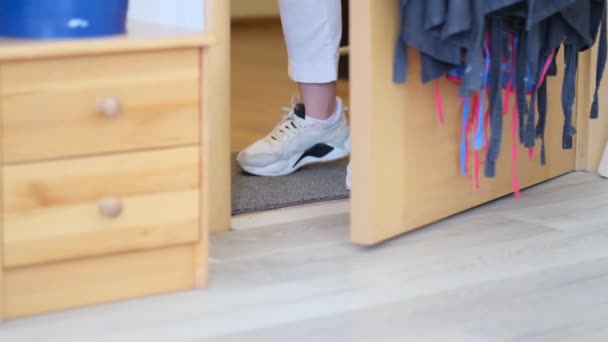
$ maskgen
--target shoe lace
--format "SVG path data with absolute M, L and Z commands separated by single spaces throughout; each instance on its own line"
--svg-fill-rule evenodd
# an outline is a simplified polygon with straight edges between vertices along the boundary
M 285 139 L 291 138 L 297 134 L 301 126 L 296 115 L 294 113 L 292 109 L 288 108 L 281 108 L 282 111 L 284 111 L 281 122 L 277 125 L 269 135 L 267 138 L 274 142 L 279 142 Z
M 305 121 L 295 115 L 294 111 L 295 103 L 294 105 L 295 95 L 292 99 L 292 107 L 281 107 L 282 114 L 282 118 L 280 122 L 267 137 L 268 140 L 275 143 L 296 136 L 303 125 L 304 122 Z

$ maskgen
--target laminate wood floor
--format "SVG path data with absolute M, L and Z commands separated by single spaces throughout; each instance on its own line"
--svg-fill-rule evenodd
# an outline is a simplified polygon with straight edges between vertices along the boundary
M 211 285 L 209 289 L 141 299 L 9 322 L 0 327 L 0 341 L 240 341 L 608 341 L 608 181 L 591 174 L 573 173 L 524 191 L 522 201 L 505 198 L 371 248 L 356 247 L 348 242 L 348 215 L 344 214 L 216 235 L 212 238 Z

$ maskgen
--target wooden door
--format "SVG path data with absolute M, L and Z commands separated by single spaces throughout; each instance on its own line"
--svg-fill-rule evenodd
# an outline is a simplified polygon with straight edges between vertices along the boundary
M 351 196 L 351 238 L 356 244 L 371 245 L 404 233 L 497 198 L 511 193 L 511 119 L 505 120 L 501 154 L 497 166 L 497 179 L 481 179 L 480 191 L 475 190 L 471 179 L 460 175 L 459 145 L 461 134 L 461 107 L 455 85 L 445 81 L 441 83 L 446 121 L 442 126 L 436 118 L 433 84 L 422 84 L 419 80 L 420 62 L 416 51 L 409 51 L 410 60 L 408 82 L 403 85 L 392 82 L 392 68 L 399 21 L 398 0 L 360 0 L 351 2 L 350 32 L 351 84 L 351 115 L 353 150 L 351 158 L 353 165 L 353 188 Z M 537 152 L 532 160 L 528 160 L 527 151 L 520 147 L 518 172 L 521 186 L 527 187 L 575 169 L 575 151 L 561 149 L 563 118 L 560 101 L 550 101 L 546 136 L 548 165 L 541 167 Z M 551 78 L 548 91 L 550 99 L 561 96 L 561 76 Z

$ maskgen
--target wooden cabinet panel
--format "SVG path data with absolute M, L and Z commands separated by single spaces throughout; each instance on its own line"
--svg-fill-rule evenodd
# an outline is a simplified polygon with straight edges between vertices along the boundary
M 83 306 L 173 291 L 190 289 L 194 286 L 193 247 L 188 245 L 169 248 L 90 259 L 10 270 L 5 273 L 5 313 L 7 318 L 14 318 Z
M 196 48 L 148 53 L 121 54 L 11 62 L 0 65 L 0 82 L 4 85 L 0 91 L 3 129 L 2 142 L 5 163 L 10 163 L 64 157 L 191 144 L 200 142 L 200 52 Z
M 200 159 L 198 146 L 172 149 L 66 160 L 3 167 L 4 199 L 3 211 L 4 237 L 4 266 L 13 267 L 109 253 L 122 252 L 197 241 L 200 235 Z

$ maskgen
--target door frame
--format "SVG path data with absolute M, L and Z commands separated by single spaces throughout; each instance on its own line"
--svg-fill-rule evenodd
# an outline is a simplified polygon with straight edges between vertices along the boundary
M 201 242 L 195 252 L 195 281 L 197 287 L 207 287 L 209 281 L 208 262 L 209 252 L 208 250 L 210 233 L 225 232 L 229 230 L 231 217 L 231 194 L 230 129 L 231 106 L 230 85 L 231 80 L 230 59 L 230 1 L 224 0 L 202 0 L 204 4 L 204 28 L 206 32 L 214 36 L 215 43 L 201 52 L 201 89 L 202 95 L 201 112 L 203 125 L 201 129 L 202 149 L 201 158 L 202 170 L 200 179 L 201 185 Z

